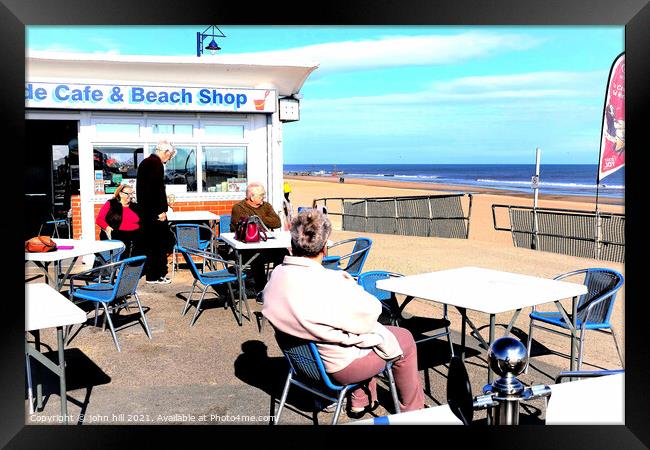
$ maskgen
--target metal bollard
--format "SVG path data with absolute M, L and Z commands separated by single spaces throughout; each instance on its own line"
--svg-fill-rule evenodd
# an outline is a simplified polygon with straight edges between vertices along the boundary
M 525 369 L 527 362 L 526 348 L 519 340 L 507 336 L 494 341 L 488 352 L 488 359 L 491 369 L 500 377 L 491 384 L 483 387 L 484 396 L 490 396 L 495 404 L 495 425 L 519 425 L 519 406 L 521 401 L 550 396 L 551 392 L 549 387 L 544 385 L 538 385 L 527 387 L 516 378 Z

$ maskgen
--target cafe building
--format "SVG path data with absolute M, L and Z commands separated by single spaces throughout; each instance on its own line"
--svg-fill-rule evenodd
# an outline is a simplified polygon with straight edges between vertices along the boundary
M 138 164 L 153 151 L 158 141 L 167 140 L 177 148 L 177 154 L 165 167 L 166 188 L 170 205 L 174 211 L 209 211 L 219 215 L 229 214 L 233 204 L 244 199 L 247 181 L 260 181 L 267 187 L 267 199 L 277 211 L 281 211 L 283 194 L 283 124 L 299 120 L 300 90 L 308 76 L 317 68 L 316 64 L 285 64 L 272 61 L 248 60 L 220 55 L 213 58 L 74 54 L 35 52 L 26 57 L 25 190 L 25 239 L 36 234 L 41 224 L 52 216 L 70 218 L 72 238 L 98 240 L 99 230 L 95 223 L 95 215 L 121 182 L 135 184 Z

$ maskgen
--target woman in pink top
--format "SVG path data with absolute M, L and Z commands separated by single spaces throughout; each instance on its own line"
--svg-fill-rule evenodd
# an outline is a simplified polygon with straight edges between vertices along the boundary
M 114 196 L 103 205 L 98 214 L 96 220 L 96 224 L 101 228 L 100 237 L 101 240 L 113 239 L 122 241 L 126 247 L 122 259 L 135 255 L 139 246 L 140 226 L 139 224 L 140 220 L 137 211 L 137 204 L 131 201 L 133 194 L 133 189 L 130 185 L 121 184 L 116 190 Z
M 377 320 L 382 310 L 380 302 L 373 296 L 365 291 L 347 272 L 330 270 L 322 267 L 322 260 L 327 252 L 327 240 L 331 231 L 331 223 L 319 210 L 311 209 L 300 213 L 290 222 L 292 256 L 286 256 L 282 264 L 273 270 L 263 292 L 264 301 L 262 313 L 276 329 L 299 338 L 315 341 L 326 370 L 335 381 L 342 384 L 356 383 L 371 378 L 382 370 L 388 360 L 394 360 L 393 370 L 402 412 L 424 408 L 424 397 L 417 366 L 417 351 L 411 332 L 402 328 L 382 325 Z M 376 407 L 376 382 L 373 377 L 368 386 L 371 399 L 362 387 L 352 392 L 350 417 L 357 418 Z

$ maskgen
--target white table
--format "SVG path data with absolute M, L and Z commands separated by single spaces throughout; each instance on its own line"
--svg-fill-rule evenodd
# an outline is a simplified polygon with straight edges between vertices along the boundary
M 590 425 L 594 424 L 609 425 L 624 425 L 624 373 L 550 385 L 551 395 L 548 401 L 546 411 L 546 425 Z
M 58 246 L 73 246 L 73 249 L 58 249 L 52 252 L 38 253 L 25 252 L 25 261 L 31 261 L 44 272 L 47 281 L 49 284 L 49 264 L 54 263 L 55 270 L 53 287 L 59 292 L 63 286 L 64 282 L 68 277 L 72 268 L 79 257 L 96 253 L 118 249 L 124 244 L 120 242 L 110 241 L 96 241 L 86 240 L 64 239 L 55 238 L 54 240 Z M 73 260 L 69 265 L 64 276 L 60 277 L 61 271 L 61 260 L 73 258 Z
M 65 371 L 63 327 L 86 322 L 85 312 L 51 287 L 44 283 L 25 284 L 25 332 L 33 332 L 36 339 L 36 348 L 29 345 L 25 336 L 25 353 L 29 388 L 28 393 L 30 408 L 30 413 L 33 412 L 33 400 L 31 386 L 31 374 L 29 358 L 30 356 L 37 360 L 59 377 L 60 382 L 61 414 L 67 423 L 67 405 Z M 43 355 L 38 349 L 40 345 L 39 331 L 48 328 L 57 328 L 58 366 Z
M 455 306 L 462 316 L 461 345 L 464 359 L 466 323 L 472 328 L 477 338 L 487 350 L 494 340 L 496 314 L 515 311 L 512 319 L 506 330 L 507 336 L 522 308 L 531 307 L 550 302 L 554 302 L 562 314 L 567 315 L 560 303 L 562 299 L 573 297 L 574 321 L 576 316 L 575 311 L 577 297 L 588 292 L 585 285 L 475 267 L 462 267 L 453 269 L 377 281 L 377 288 L 407 296 L 401 308 L 414 298 Z M 478 330 L 467 316 L 467 309 L 479 312 L 489 314 L 489 338 L 487 342 L 483 339 Z M 574 370 L 574 342 L 571 344 L 571 370 Z M 488 384 L 492 383 L 493 373 L 488 366 Z M 573 323 L 573 341 L 576 335 L 575 323 Z M 566 316 L 567 323 L 572 323 Z
M 463 425 L 462 421 L 453 414 L 448 404 L 444 404 L 437 406 L 419 410 L 361 420 L 345 423 L 351 425 Z
M 167 213 L 167 220 L 176 222 L 181 221 L 219 221 L 220 216 L 208 211 L 174 211 Z
M 245 305 L 250 318 L 250 312 L 246 298 L 244 284 L 241 275 L 245 269 L 249 267 L 253 260 L 257 258 L 263 251 L 272 249 L 291 248 L 291 237 L 290 232 L 286 231 L 267 232 L 268 240 L 255 243 L 246 243 L 236 240 L 233 233 L 221 233 L 220 238 L 232 248 L 235 252 L 239 269 L 238 271 L 239 293 L 239 323 L 241 326 L 242 320 L 242 301 Z M 248 251 L 250 250 L 255 251 L 245 263 L 242 260 L 242 251 Z

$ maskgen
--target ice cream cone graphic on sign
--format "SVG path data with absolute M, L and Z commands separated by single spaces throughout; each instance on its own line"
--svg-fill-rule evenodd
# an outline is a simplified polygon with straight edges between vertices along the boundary
M 260 111 L 264 110 L 265 106 L 265 102 L 267 97 L 268 96 L 270 91 L 266 89 L 265 94 L 263 99 L 255 100 L 254 99 L 255 108 L 256 110 L 260 110 Z

